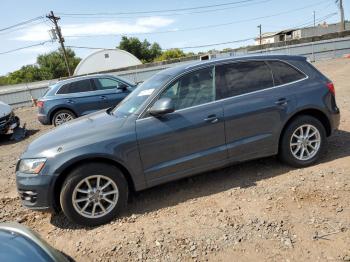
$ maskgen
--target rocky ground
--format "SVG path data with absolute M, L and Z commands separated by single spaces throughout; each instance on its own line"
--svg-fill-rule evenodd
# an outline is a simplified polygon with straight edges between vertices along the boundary
M 319 164 L 303 169 L 293 169 L 280 163 L 274 157 L 248 162 L 218 171 L 207 173 L 147 190 L 133 195 L 129 205 L 129 210 L 109 224 L 95 228 L 83 228 L 73 225 L 60 214 L 54 215 L 30 211 L 22 207 L 16 193 L 14 172 L 17 159 L 28 143 L 50 128 L 42 126 L 37 122 L 34 108 L 22 108 L 15 111 L 26 123 L 29 130 L 29 137 L 19 143 L 9 142 L 6 137 L 0 139 L 0 222 L 15 221 L 28 226 L 36 231 L 55 247 L 79 261 L 135 261 L 139 260 L 162 261 L 250 261 L 254 260 L 277 261 L 333 261 L 350 261 L 350 209 L 349 205 L 350 193 L 350 59 L 338 59 L 327 61 L 317 62 L 316 66 L 335 82 L 337 101 L 342 113 L 340 130 L 329 141 L 329 151 Z

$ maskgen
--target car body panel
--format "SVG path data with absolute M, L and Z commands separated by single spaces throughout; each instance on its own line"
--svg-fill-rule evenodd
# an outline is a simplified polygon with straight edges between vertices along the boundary
M 47 261 L 58 262 L 67 262 L 72 261 L 66 256 L 52 247 L 45 241 L 36 233 L 28 228 L 20 224 L 16 223 L 2 223 L 0 226 L 0 261 L 22 261 L 35 262 L 42 261 L 49 262 Z
M 225 140 L 222 103 L 218 102 L 177 111 L 158 118 L 152 117 L 147 117 L 136 121 L 136 131 L 140 154 L 143 165 L 144 172 L 147 182 L 152 183 L 152 180 L 167 179 L 167 176 L 182 176 L 202 167 L 209 163 L 213 165 L 217 162 L 227 159 L 227 154 Z M 215 115 L 219 121 L 214 123 L 206 120 L 210 115 Z M 212 134 L 217 134 L 214 138 L 208 139 Z

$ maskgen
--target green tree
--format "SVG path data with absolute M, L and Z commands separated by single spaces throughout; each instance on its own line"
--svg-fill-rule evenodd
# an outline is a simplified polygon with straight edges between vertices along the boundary
M 172 59 L 179 58 L 187 56 L 183 51 L 177 48 L 173 49 L 170 49 L 163 52 L 160 56 L 156 58 L 156 61 L 161 61 L 168 60 Z
M 159 44 L 155 42 L 153 43 L 152 44 L 145 39 L 141 42 L 138 38 L 134 37 L 129 38 L 125 36 L 123 36 L 117 48 L 124 50 L 134 55 L 135 56 L 143 62 L 150 62 L 154 61 L 154 59 L 162 54 L 162 52 L 161 48 Z
M 51 52 L 51 53 L 40 55 L 37 58 L 37 63 L 40 68 L 42 71 L 45 78 L 43 79 L 50 79 L 63 77 L 68 76 L 68 74 L 65 63 L 62 49 L 61 48 L 56 51 Z M 66 48 L 68 62 L 71 72 L 73 72 L 76 67 L 77 66 L 81 59 L 77 57 L 76 56 L 74 51 L 68 48 L 67 50 Z
M 42 80 L 42 76 L 40 68 L 36 65 L 25 65 L 27 66 L 22 66 L 21 69 L 17 70 L 13 72 L 8 75 L 8 83 L 11 84 L 16 84 L 26 82 L 30 82 Z

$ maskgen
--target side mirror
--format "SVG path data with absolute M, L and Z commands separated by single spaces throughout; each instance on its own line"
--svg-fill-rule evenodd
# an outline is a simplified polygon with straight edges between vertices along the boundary
M 175 107 L 173 102 L 172 99 L 168 98 L 162 98 L 155 102 L 155 103 L 149 110 L 149 114 L 153 116 L 158 117 L 166 114 L 171 113 L 175 111 Z
M 117 86 L 117 90 L 119 90 L 126 91 L 128 87 L 129 86 L 123 83 L 120 83 L 118 87 Z

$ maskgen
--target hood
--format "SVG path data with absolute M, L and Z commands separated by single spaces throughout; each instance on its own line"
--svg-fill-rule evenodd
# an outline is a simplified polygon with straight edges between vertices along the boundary
M 5 103 L 0 101 L 0 118 L 4 117 L 8 115 L 12 112 L 12 107 L 9 105 Z
M 73 120 L 60 126 L 34 140 L 27 148 L 25 152 L 23 153 L 22 158 L 45 157 L 49 158 L 55 156 L 56 154 L 66 152 L 73 148 L 81 147 L 99 142 L 113 136 L 115 137 L 117 131 L 122 127 L 126 120 L 126 118 L 118 118 L 112 115 L 109 115 L 106 111 L 102 111 Z

